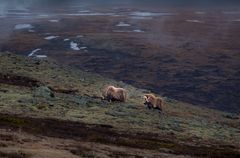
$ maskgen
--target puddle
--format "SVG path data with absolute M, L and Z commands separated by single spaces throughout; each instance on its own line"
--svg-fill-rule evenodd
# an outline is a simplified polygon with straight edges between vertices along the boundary
M 135 29 L 134 31 L 133 29 L 133 32 L 142 33 L 146 31 L 144 31 L 139 29 Z
M 34 50 L 27 56 L 29 57 L 33 56 L 35 53 L 41 50 L 41 48 L 38 48 Z
M 41 14 L 37 16 L 41 18 L 46 18 L 50 16 L 51 15 L 45 14 Z
M 36 55 L 36 58 L 47 58 L 47 55 Z
M 81 49 L 78 47 L 78 44 L 72 41 L 70 44 L 70 48 L 73 50 L 77 51 Z
M 150 18 L 150 20 L 154 18 L 149 16 L 147 17 L 137 16 L 133 16 L 129 18 L 133 19 L 144 20 L 149 20 Z
M 171 13 L 165 12 L 159 13 L 161 12 L 156 13 L 152 12 L 146 12 L 136 11 L 138 12 L 134 12 L 130 14 L 131 16 L 138 17 L 145 17 L 160 16 L 165 16 L 174 15 Z
M 18 30 L 25 29 L 30 29 L 35 28 L 30 24 L 19 24 L 15 25 L 14 29 Z
M 113 30 L 113 32 L 120 33 L 129 33 L 133 32 L 137 33 L 141 33 L 145 32 L 145 31 L 138 29 L 136 29 L 131 31 L 125 30 Z
M 42 49 L 40 48 L 38 48 L 34 50 L 27 56 L 29 57 L 42 58 L 47 58 L 47 55 L 34 55 Z
M 50 40 L 58 38 L 60 36 L 48 36 L 43 39 L 47 40 Z
M 120 33 L 128 33 L 132 31 L 122 30 L 113 30 L 113 32 Z
M 117 14 L 114 13 L 74 13 L 70 14 L 61 14 L 64 16 L 113 16 Z
M 131 25 L 123 22 L 119 22 L 116 26 L 121 27 L 127 27 L 131 26 Z
M 90 13 L 90 10 L 79 10 L 81 11 L 77 11 L 80 13 Z
M 85 37 L 82 35 L 78 35 L 75 37 L 80 38 Z
M 81 50 L 87 49 L 87 47 L 80 47 L 80 51 Z
M 56 23 L 60 21 L 57 19 L 53 19 L 52 20 L 48 20 L 49 22 Z
M 197 23 L 204 23 L 204 21 L 196 20 L 186 20 L 186 22 Z

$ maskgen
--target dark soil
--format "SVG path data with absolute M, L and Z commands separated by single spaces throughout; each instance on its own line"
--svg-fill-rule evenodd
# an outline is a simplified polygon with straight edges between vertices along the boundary
M 23 131 L 39 136 L 44 136 L 56 138 L 71 139 L 77 140 L 85 142 L 93 142 L 97 143 L 129 147 L 134 148 L 155 150 L 168 149 L 170 153 L 184 155 L 188 155 L 200 157 L 211 157 L 215 158 L 222 157 L 239 157 L 240 155 L 239 151 L 233 147 L 229 146 L 220 146 L 216 145 L 208 146 L 193 146 L 185 144 L 179 144 L 176 139 L 174 142 L 173 136 L 164 136 L 148 133 L 138 133 L 122 132 L 114 130 L 114 127 L 106 125 L 91 124 L 87 124 L 78 122 L 64 121 L 53 119 L 33 118 L 1 114 L 0 119 L 0 128 L 3 128 L 15 130 L 21 129 Z M 13 157 L 16 155 L 6 155 L 9 157 Z M 76 154 L 77 154 L 77 151 L 71 151 Z

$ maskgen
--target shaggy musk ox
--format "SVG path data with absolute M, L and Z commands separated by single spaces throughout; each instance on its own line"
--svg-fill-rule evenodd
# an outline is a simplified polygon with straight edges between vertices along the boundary
M 161 112 L 163 109 L 163 99 L 159 97 L 156 97 L 152 94 L 145 94 L 144 96 L 145 102 L 144 104 L 148 106 L 149 109 L 153 108 L 155 109 L 159 109 Z
M 127 92 L 126 90 L 122 88 L 118 88 L 113 86 L 109 86 L 104 90 L 103 97 L 103 98 L 109 101 L 109 102 L 114 101 L 116 101 L 125 102 L 127 98 Z

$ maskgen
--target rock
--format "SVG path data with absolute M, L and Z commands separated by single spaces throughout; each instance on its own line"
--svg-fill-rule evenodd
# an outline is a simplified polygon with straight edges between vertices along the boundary
M 38 97 L 47 99 L 51 99 L 55 97 L 54 93 L 46 86 L 41 86 L 37 88 L 36 88 L 34 92 L 34 97 Z

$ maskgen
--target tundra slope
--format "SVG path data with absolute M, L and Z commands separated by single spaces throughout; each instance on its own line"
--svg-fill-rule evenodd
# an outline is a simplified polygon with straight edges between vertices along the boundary
M 56 62 L 49 59 L 43 60 L 28 58 L 7 53 L 0 53 L 0 126 L 0 157 L 53 157 L 57 155 L 61 157 L 140 157 L 148 156 L 149 157 L 239 157 L 240 153 L 240 121 L 239 116 L 211 109 L 197 107 L 189 104 L 166 98 L 164 113 L 160 114 L 155 110 L 149 110 L 143 105 L 144 101 L 142 96 L 149 91 L 138 89 L 126 84 L 102 77 L 96 74 L 85 72 L 67 67 L 59 66 Z M 101 89 L 105 86 L 110 84 L 118 86 L 127 89 L 129 93 L 129 98 L 127 102 L 123 103 L 118 102 L 110 103 L 101 99 Z

